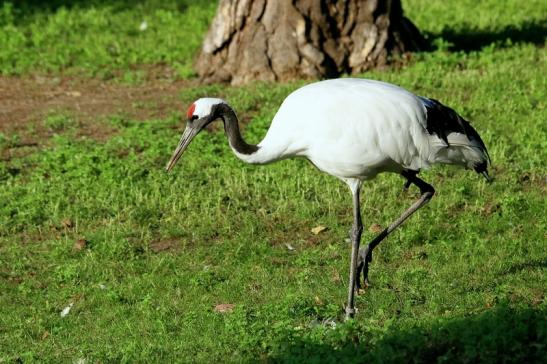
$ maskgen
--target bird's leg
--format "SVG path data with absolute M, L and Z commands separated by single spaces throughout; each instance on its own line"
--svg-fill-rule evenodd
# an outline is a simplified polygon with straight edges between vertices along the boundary
M 404 191 L 407 191 L 410 186 L 412 182 L 409 180 L 407 180 L 404 185 L 403 188 Z
M 369 264 L 372 260 L 372 251 L 379 243 L 416 211 L 427 203 L 431 199 L 435 192 L 434 188 L 430 185 L 416 176 L 416 174 L 411 173 L 407 174 L 403 173 L 403 176 L 407 178 L 409 182 L 416 185 L 421 190 L 421 197 L 395 221 L 381 232 L 363 249 L 359 252 L 359 256 L 362 262 L 362 267 L 359 273 L 362 271 L 364 280 L 364 285 L 368 286 L 369 283 L 368 278 Z M 359 281 L 356 288 L 360 288 L 360 282 Z
M 412 183 L 412 179 L 415 178 L 418 172 L 416 171 L 405 171 L 404 173 L 403 171 L 403 176 L 407 179 L 403 187 L 403 192 L 409 191 L 408 190 L 409 188 Z
M 357 265 L 356 280 L 355 285 L 356 283 L 356 290 L 359 294 L 362 288 L 360 279 L 361 273 L 364 277 L 368 277 L 368 261 L 366 264 L 367 256 L 370 262 L 372 258 L 372 254 L 368 254 L 368 246 L 363 249 L 359 249 Z M 369 282 L 365 278 L 364 283 L 364 287 L 366 288 Z
M 356 280 L 358 279 L 358 272 L 357 268 L 358 261 L 359 247 L 361 236 L 363 229 L 360 210 L 360 201 L 359 196 L 360 184 L 356 184 L 352 189 L 353 201 L 353 210 L 354 220 L 351 233 L 351 242 L 352 246 L 348 292 L 348 302 L 345 310 L 346 316 L 346 320 L 353 317 L 355 313 L 354 300 L 356 284 Z

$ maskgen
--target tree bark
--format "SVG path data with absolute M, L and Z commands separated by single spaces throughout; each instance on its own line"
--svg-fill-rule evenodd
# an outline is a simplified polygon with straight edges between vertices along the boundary
M 424 39 L 411 21 L 404 17 L 400 0 L 220 0 L 218 10 L 203 44 L 202 50 L 195 64 L 196 70 L 203 82 L 229 82 L 235 85 L 245 83 L 252 80 L 281 81 L 297 78 L 323 78 L 334 77 L 343 73 L 361 73 L 371 68 L 386 65 L 392 57 L 411 51 L 423 49 L 425 45 Z

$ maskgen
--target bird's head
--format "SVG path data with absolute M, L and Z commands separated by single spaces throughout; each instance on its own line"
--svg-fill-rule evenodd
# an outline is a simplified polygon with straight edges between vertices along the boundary
M 216 98 L 201 98 L 191 104 L 187 111 L 187 123 L 184 131 L 178 145 L 175 150 L 166 168 L 167 173 L 172 169 L 195 136 L 209 124 L 221 117 L 222 106 L 229 106 L 224 100 Z

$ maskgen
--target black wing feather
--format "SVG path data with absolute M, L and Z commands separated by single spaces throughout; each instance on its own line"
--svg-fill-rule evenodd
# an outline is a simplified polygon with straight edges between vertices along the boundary
M 475 129 L 471 126 L 469 122 L 462 117 L 450 107 L 444 105 L 437 100 L 428 98 L 425 104 L 427 112 L 427 120 L 426 129 L 430 135 L 435 134 L 448 145 L 449 145 L 447 137 L 450 133 L 460 133 L 465 135 L 470 140 L 476 140 L 484 151 L 489 160 L 488 153 L 485 144 Z

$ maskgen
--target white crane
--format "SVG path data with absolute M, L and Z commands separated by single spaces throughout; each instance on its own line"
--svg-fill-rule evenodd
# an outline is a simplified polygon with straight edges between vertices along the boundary
M 291 157 L 305 157 L 320 170 L 344 181 L 350 188 L 353 199 L 353 224 L 350 234 L 352 245 L 346 318 L 353 317 L 355 312 L 354 301 L 355 290 L 360 286 L 360 272 L 363 273 L 365 285 L 368 279 L 368 266 L 372 258 L 372 250 L 389 234 L 412 214 L 430 200 L 434 193 L 433 187 L 417 176 L 419 171 L 436 163 L 457 164 L 481 173 L 489 180 L 487 169 L 489 158 L 486 148 L 478 133 L 456 112 L 433 99 L 417 96 L 397 86 L 379 81 L 346 78 L 321 81 L 307 85 L 293 92 L 284 100 L 263 140 L 257 145 L 248 144 L 242 138 L 235 112 L 224 100 L 213 98 L 202 98 L 194 102 L 187 111 L 188 122 L 178 145 L 166 169 L 171 170 L 195 136 L 207 125 L 216 120 L 222 119 L 230 147 L 239 159 L 252 164 L 265 164 Z M 385 229 L 363 249 L 359 250 L 360 240 L 363 227 L 360 211 L 360 188 L 363 181 L 372 179 L 380 172 L 392 172 L 400 174 L 406 179 L 405 189 L 414 184 L 421 190 L 421 197 L 394 222 Z

